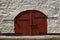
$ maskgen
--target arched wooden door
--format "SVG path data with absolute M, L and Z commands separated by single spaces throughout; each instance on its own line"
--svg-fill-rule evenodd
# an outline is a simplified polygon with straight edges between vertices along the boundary
M 14 28 L 16 35 L 25 35 L 23 36 L 28 35 L 40 35 L 48 33 L 47 32 L 47 16 L 42 13 L 42 12 L 35 10 L 26 10 L 28 11 L 24 11 L 20 13 L 16 16 L 14 20 L 14 24 L 15 28 Z

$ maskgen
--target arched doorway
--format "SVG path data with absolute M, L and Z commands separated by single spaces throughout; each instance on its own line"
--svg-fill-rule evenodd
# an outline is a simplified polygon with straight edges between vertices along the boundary
M 16 35 L 24 35 L 22 36 L 29 35 L 40 35 L 48 33 L 47 32 L 47 16 L 43 13 L 39 11 L 35 10 L 27 10 L 25 11 L 24 11 L 20 13 L 16 16 L 14 20 L 14 24 L 15 28 L 14 28 Z

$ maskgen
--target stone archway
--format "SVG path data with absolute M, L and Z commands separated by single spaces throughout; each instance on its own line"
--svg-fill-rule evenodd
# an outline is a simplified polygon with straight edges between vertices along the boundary
M 14 20 L 14 24 L 15 28 L 14 28 L 16 35 L 22 35 L 24 36 L 27 35 L 25 36 L 30 35 L 40 35 L 48 33 L 47 32 L 47 16 L 43 13 L 39 11 L 35 10 L 27 10 L 25 11 L 24 11 L 20 13 L 16 16 Z

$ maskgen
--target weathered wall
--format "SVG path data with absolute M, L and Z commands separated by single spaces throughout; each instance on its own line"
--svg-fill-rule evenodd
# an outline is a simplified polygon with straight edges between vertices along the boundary
M 14 27 L 14 21 L 13 21 L 15 17 L 16 16 L 21 12 L 27 10 L 34 10 L 32 9 L 42 11 L 44 14 L 45 12 L 45 16 L 46 15 L 49 17 L 56 17 L 54 18 L 50 18 L 47 20 L 48 24 L 47 27 L 48 25 L 48 30 L 47 28 L 48 33 L 60 33 L 60 24 L 59 26 L 60 22 L 60 0 L 0 0 L 0 32 L 3 33 L 14 33 L 14 29 L 13 31 Z

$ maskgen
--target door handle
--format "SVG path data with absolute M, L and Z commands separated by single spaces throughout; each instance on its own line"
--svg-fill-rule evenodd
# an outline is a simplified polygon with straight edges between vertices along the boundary
M 36 24 L 30 24 L 29 26 L 33 28 L 34 28 L 38 25 Z

